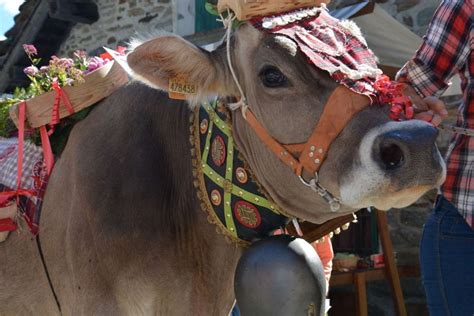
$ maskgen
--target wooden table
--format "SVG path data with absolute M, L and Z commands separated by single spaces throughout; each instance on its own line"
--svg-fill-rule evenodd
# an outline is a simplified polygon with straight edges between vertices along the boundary
M 357 270 L 346 272 L 333 272 L 330 281 L 330 287 L 341 285 L 354 284 L 355 288 L 356 298 L 357 316 L 368 316 L 366 286 L 366 282 L 381 280 L 388 280 L 391 287 L 395 305 L 396 313 L 399 316 L 406 316 L 407 313 L 402 290 L 400 280 L 400 276 L 409 277 L 416 277 L 420 275 L 418 267 L 397 267 L 394 256 L 392 242 L 390 238 L 386 212 L 376 210 L 377 225 L 384 256 L 384 260 L 385 266 L 381 268 L 372 268 Z
M 396 314 L 399 316 L 406 316 L 407 313 L 400 281 L 400 274 L 404 276 L 419 276 L 419 269 L 415 267 L 397 267 L 394 256 L 393 247 L 389 232 L 386 212 L 375 210 L 377 222 L 378 232 L 383 250 L 385 267 L 377 269 L 358 270 L 347 272 L 333 272 L 331 279 L 330 286 L 334 286 L 346 284 L 355 284 L 357 303 L 357 316 L 367 316 L 367 311 L 366 282 L 385 279 L 389 281 L 395 303 Z M 333 229 L 344 222 L 350 221 L 350 217 L 346 217 L 338 220 L 334 220 L 327 224 L 321 225 L 317 225 L 306 223 L 301 227 L 304 233 L 303 238 L 309 242 L 313 242 Z M 291 224 L 288 227 L 291 233 Z

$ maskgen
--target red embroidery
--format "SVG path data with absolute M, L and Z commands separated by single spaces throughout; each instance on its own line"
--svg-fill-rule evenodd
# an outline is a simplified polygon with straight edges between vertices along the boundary
M 212 159 L 216 166 L 221 166 L 225 162 L 226 156 L 226 146 L 224 140 L 220 135 L 216 136 L 212 143 L 211 150 L 211 155 Z
M 253 205 L 247 202 L 243 201 L 238 201 L 234 207 L 234 214 L 239 223 L 246 227 L 253 229 L 257 228 L 261 223 L 261 217 L 259 213 L 257 208 Z

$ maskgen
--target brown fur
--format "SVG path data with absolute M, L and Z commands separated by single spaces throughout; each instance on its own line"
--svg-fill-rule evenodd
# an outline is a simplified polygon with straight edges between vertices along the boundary
M 165 94 L 138 83 L 128 85 L 105 100 L 84 120 L 74 127 L 67 145 L 52 174 L 45 199 L 41 221 L 41 240 L 48 269 L 64 315 L 226 315 L 233 304 L 233 273 L 242 250 L 227 242 L 207 220 L 200 207 L 192 181 L 192 168 L 189 138 L 189 108 L 182 102 L 170 101 Z M 250 105 L 256 116 L 274 137 L 282 143 L 298 143 L 306 140 L 314 128 L 325 103 L 336 84 L 324 73 L 310 66 L 304 57 L 269 36 L 261 34 L 248 24 L 237 31 L 232 43 L 232 59 Z M 215 94 L 222 96 L 236 96 L 237 90 L 229 73 L 224 49 L 208 54 L 177 37 L 165 36 L 137 47 L 127 58 L 136 76 L 154 87 L 166 89 L 169 77 L 180 73 L 200 85 L 199 97 Z M 256 136 L 239 112 L 234 112 L 233 129 L 236 144 L 273 200 L 293 216 L 319 223 L 354 210 L 351 205 L 345 205 L 338 214 L 330 212 L 326 203 L 315 193 L 304 185 Z M 36 314 L 53 315 L 58 313 L 33 242 L 26 231 L 0 244 L 0 314 Z M 338 196 L 342 184 L 352 183 L 348 175 L 354 170 L 366 170 L 358 150 L 366 135 L 388 124 L 387 107 L 369 107 L 355 117 L 332 145 L 320 174 L 321 183 Z M 416 186 L 426 188 L 438 185 L 442 175 L 442 164 L 434 155 L 434 140 L 429 140 L 424 147 L 420 147 L 410 166 L 420 170 L 415 179 L 408 171 L 380 173 L 388 183 L 397 180 L 399 191 Z M 260 71 L 266 64 L 276 66 L 289 78 L 290 86 L 276 89 L 265 88 L 259 76 Z M 382 189 L 370 192 L 369 198 L 383 199 L 388 193 Z M 412 133 L 429 127 L 408 123 L 399 126 L 416 126 Z

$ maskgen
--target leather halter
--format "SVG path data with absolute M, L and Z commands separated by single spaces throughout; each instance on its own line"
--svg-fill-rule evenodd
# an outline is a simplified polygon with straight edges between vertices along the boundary
M 251 110 L 247 107 L 243 108 L 244 117 L 259 137 L 266 145 L 283 162 L 298 176 L 303 178 L 303 170 L 312 176 L 316 176 L 326 158 L 329 147 L 336 138 L 355 115 L 371 103 L 369 97 L 355 92 L 340 84 L 333 92 L 330 96 L 325 106 L 322 114 L 312 134 L 306 143 L 300 144 L 282 144 L 273 138 L 257 119 Z M 299 157 L 295 156 L 299 153 Z

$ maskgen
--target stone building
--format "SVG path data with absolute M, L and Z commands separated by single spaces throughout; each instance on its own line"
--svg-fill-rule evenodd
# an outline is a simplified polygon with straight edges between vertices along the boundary
M 26 85 L 27 80 L 21 70 L 28 65 L 28 60 L 22 50 L 22 44 L 27 43 L 33 44 L 37 47 L 41 57 L 46 60 L 52 55 L 67 56 L 77 49 L 82 49 L 92 54 L 96 54 L 104 46 L 114 48 L 118 45 L 123 44 L 136 34 L 154 34 L 159 31 L 171 32 L 186 36 L 199 45 L 203 45 L 220 39 L 220 32 L 206 32 L 219 26 L 214 17 L 207 14 L 204 8 L 205 0 L 27 0 L 20 6 L 20 12 L 15 18 L 15 26 L 5 34 L 6 40 L 0 42 L 0 93 L 10 91 L 16 86 Z

